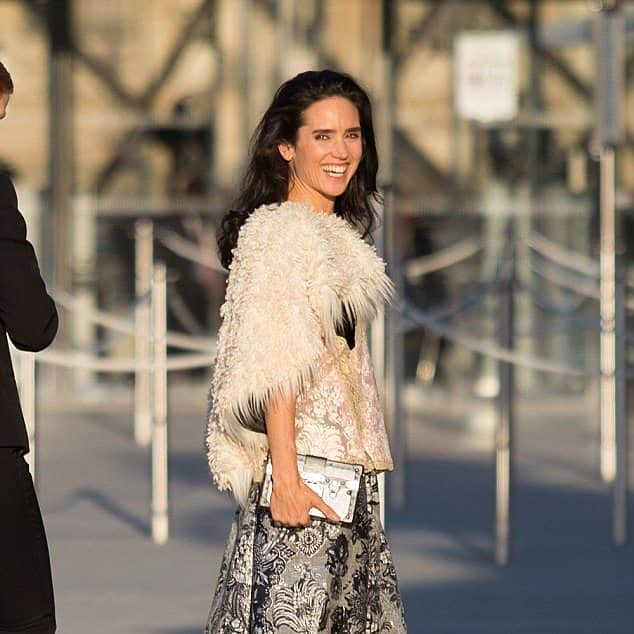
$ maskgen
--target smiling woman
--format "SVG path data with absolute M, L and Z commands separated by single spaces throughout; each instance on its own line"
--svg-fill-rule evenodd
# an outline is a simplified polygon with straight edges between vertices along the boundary
M 373 228 L 378 164 L 368 96 L 351 77 L 331 71 L 309 72 L 298 75 L 281 86 L 255 132 L 245 179 L 234 209 L 225 214 L 218 242 L 223 264 L 230 268 L 210 392 L 206 442 L 210 470 L 219 488 L 231 490 L 239 504 L 223 560 L 207 624 L 207 634 L 264 632 L 364 634 L 368 631 L 402 633 L 407 631 L 391 553 L 379 519 L 377 473 L 394 468 L 367 345 L 366 328 L 381 304 L 392 296 L 392 285 L 375 250 L 365 239 Z M 270 473 L 263 496 L 263 478 L 270 457 Z M 340 517 L 327 501 L 339 508 Z

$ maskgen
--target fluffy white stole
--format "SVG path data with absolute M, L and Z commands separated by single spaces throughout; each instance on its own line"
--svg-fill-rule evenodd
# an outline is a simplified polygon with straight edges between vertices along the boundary
M 210 390 L 206 444 L 210 470 L 219 488 L 231 490 L 240 504 L 245 504 L 252 480 L 260 480 L 268 446 L 262 415 L 266 405 L 280 395 L 289 396 L 303 390 L 309 382 L 324 351 L 335 344 L 337 324 L 341 323 L 345 309 L 360 322 L 370 322 L 380 304 L 391 297 L 394 288 L 385 273 L 385 263 L 348 222 L 337 216 L 318 213 L 308 206 L 291 202 L 258 207 L 241 228 L 227 283 L 225 302 L 220 311 L 222 319 Z

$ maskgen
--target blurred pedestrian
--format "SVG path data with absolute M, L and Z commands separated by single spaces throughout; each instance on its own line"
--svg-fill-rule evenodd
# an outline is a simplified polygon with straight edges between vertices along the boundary
M 40 511 L 28 466 L 24 458 L 29 449 L 27 435 L 9 354 L 7 335 L 19 350 L 37 351 L 49 346 L 57 332 L 58 318 L 54 303 L 47 293 L 39 271 L 35 253 L 26 236 L 26 224 L 17 207 L 16 193 L 8 175 L 0 172 L 0 632 L 11 633 L 49 634 L 56 630 L 53 590 L 48 548 Z M 13 88 L 12 80 L 4 65 L 0 62 L 0 119 L 4 119 Z
M 377 158 L 369 97 L 350 76 L 327 70 L 305 72 L 282 84 L 254 133 L 248 167 L 236 204 L 223 218 L 218 242 L 223 265 L 230 270 L 212 380 L 206 440 L 210 469 L 219 488 L 231 490 L 239 503 L 223 559 L 206 629 L 209 634 L 232 632 L 326 632 L 355 634 L 407 631 L 391 553 L 379 518 L 378 472 L 391 470 L 393 466 L 367 343 L 367 325 L 393 290 L 383 262 L 366 240 L 375 224 Z

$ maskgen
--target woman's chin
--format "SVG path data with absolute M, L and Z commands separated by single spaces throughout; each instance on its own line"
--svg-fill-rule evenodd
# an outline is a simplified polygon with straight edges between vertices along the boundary
M 345 192 L 347 186 L 347 182 L 340 183 L 328 184 L 328 186 L 322 188 L 322 194 L 331 199 L 336 198 L 341 195 Z

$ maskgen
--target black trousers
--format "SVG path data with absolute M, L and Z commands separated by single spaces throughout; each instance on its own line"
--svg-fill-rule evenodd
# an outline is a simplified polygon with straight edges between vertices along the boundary
M 53 590 L 48 548 L 43 524 L 29 469 L 20 449 L 0 447 L 0 633 L 52 634 L 56 630 Z

